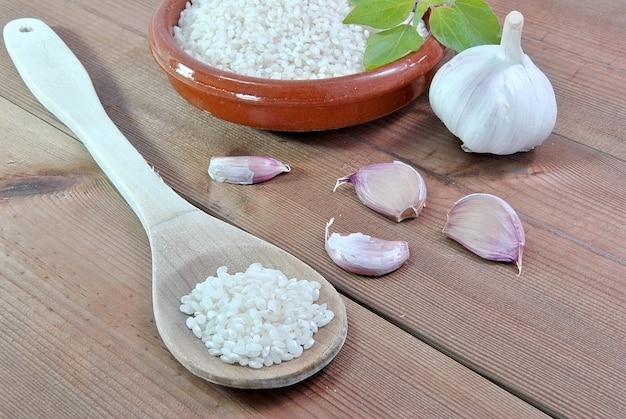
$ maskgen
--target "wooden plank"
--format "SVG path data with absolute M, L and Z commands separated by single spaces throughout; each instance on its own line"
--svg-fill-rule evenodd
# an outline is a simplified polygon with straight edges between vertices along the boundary
M 388 317 L 391 321 L 549 412 L 571 416 L 619 416 L 625 407 L 623 389 L 626 384 L 626 332 L 624 218 L 624 108 L 624 65 L 619 42 L 624 16 L 622 2 L 607 1 L 590 8 L 578 1 L 524 2 L 522 12 L 526 15 L 525 49 L 555 83 L 561 112 L 555 133 L 532 153 L 504 158 L 468 155 L 459 150 L 459 144 L 432 114 L 424 97 L 400 112 L 370 124 L 335 132 L 295 135 L 261 132 L 218 121 L 187 105 L 172 90 L 148 54 L 143 28 L 157 2 L 142 2 L 115 32 L 109 29 L 124 7 L 86 2 L 9 5 L 2 16 L 28 12 L 44 15 L 59 27 L 92 74 L 110 115 L 166 180 L 188 198 L 220 216 L 296 254 L 319 269 L 349 296 Z M 447 209 L 456 198 L 473 191 L 490 192 L 506 197 L 521 214 L 528 234 L 524 274 L 518 279 L 512 267 L 482 261 L 440 235 Z M 402 157 L 418 166 L 426 173 L 429 190 L 428 207 L 418 219 L 398 226 L 364 210 L 349 188 L 331 194 L 335 178 L 365 164 Z M 365 280 L 341 272 L 328 261 L 323 249 L 323 224 L 332 216 L 338 217 L 336 228 L 410 240 L 413 257 L 408 265 L 393 275 L 377 280 Z M 270 154 L 292 165 L 293 172 L 257 187 L 241 188 L 210 183 L 205 173 L 211 154 Z M 0 85 L 0 92 L 55 125 L 55 121 L 38 108 L 18 81 L 8 59 L 1 59 L 0 66 L 9 82 Z M 489 1 L 501 16 L 518 3 Z
M 79 143 L 3 99 L 0 103 L 0 124 L 12 135 L 0 137 L 4 163 L 0 172 L 1 249 L 0 320 L 6 337 L 0 342 L 0 363 L 3 378 L 0 402 L 2 415 L 106 415 L 203 416 L 208 408 L 214 416 L 252 415 L 277 417 L 310 416 L 379 417 L 393 412 L 406 416 L 418 411 L 429 416 L 462 414 L 528 417 L 542 417 L 540 412 L 427 345 L 347 299 L 351 324 L 348 342 L 336 360 L 317 376 L 287 389 L 259 392 L 226 389 L 203 382 L 189 374 L 169 355 L 160 340 L 152 319 L 150 292 L 150 257 L 147 242 L 140 224 Z
M 391 122 L 395 129 L 384 139 L 372 135 L 378 127 L 360 127 L 353 130 L 353 137 L 390 155 L 398 155 L 425 172 L 433 175 L 435 182 L 444 182 L 457 190 L 456 198 L 473 191 L 495 193 L 508 200 L 517 211 L 530 217 L 529 222 L 540 224 L 573 241 L 582 242 L 613 259 L 626 260 L 626 249 L 622 244 L 626 239 L 626 231 L 618 226 L 626 224 L 626 215 L 620 208 L 626 194 L 626 171 L 623 160 L 573 140 L 554 134 L 544 143 L 531 152 L 507 156 L 469 154 L 460 150 L 460 141 L 451 137 L 440 127 L 434 127 L 431 120 L 420 121 L 413 125 L 416 131 L 427 133 L 419 139 L 405 134 L 412 127 L 409 119 Z M 427 104 L 421 100 L 414 105 L 425 112 Z

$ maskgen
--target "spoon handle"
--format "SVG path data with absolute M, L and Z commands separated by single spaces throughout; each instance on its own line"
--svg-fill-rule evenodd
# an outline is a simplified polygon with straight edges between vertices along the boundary
M 95 160 L 137 215 L 146 230 L 162 222 L 195 209 L 165 184 L 109 118 L 100 102 L 89 75 L 78 59 L 63 41 L 50 27 L 40 20 L 31 18 L 22 18 L 7 23 L 3 32 L 6 48 L 24 82 L 39 101 L 80 139 Z

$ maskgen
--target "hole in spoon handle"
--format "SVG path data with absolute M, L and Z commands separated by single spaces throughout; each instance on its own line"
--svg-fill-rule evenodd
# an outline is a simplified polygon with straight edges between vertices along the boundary
M 169 188 L 128 141 L 107 115 L 99 100 L 90 77 L 79 60 L 59 36 L 43 21 L 31 17 L 10 21 L 5 27 L 3 33 L 8 53 L 25 83 L 37 99 L 81 140 L 95 160 L 135 212 L 146 229 L 194 208 Z

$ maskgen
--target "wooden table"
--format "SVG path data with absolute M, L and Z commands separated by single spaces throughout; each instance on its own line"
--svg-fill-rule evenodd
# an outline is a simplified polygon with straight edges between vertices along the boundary
M 58 32 L 87 68 L 109 115 L 166 182 L 196 206 L 293 253 L 320 271 L 343 294 L 350 321 L 346 344 L 334 361 L 317 375 L 292 387 L 270 391 L 244 391 L 215 386 L 193 376 L 173 359 L 160 340 L 152 319 L 150 288 L 150 257 L 147 239 L 137 219 L 70 131 L 42 108 L 22 83 L 4 48 L 0 48 L 0 330 L 0 417 L 93 417 L 102 416 L 207 417 L 541 417 L 626 417 L 626 42 L 626 4 L 620 0 L 598 0 L 592 5 L 581 0 L 490 0 L 500 20 L 513 8 L 526 15 L 523 47 L 554 84 L 560 113 L 554 133 L 534 151 L 505 157 L 466 154 L 430 109 L 426 95 L 391 116 L 360 126 L 328 132 L 301 134 L 265 132 L 217 120 L 189 105 L 177 95 L 151 57 L 147 45 L 147 26 L 159 0 L 35 0 L 27 2 L 0 1 L 1 22 L 28 16 L 41 18 Z M 520 214 L 528 236 L 523 272 L 518 278 L 515 266 L 484 261 L 441 234 L 447 211 L 456 199 L 472 192 L 494 193 L 506 199 Z M 363 207 L 349 186 L 333 193 L 334 180 L 367 164 L 396 159 L 411 163 L 424 174 L 429 190 L 428 205 L 418 219 L 396 224 Z M 387 276 L 369 279 L 346 273 L 333 264 L 324 251 L 324 224 L 333 216 L 338 231 L 360 231 L 383 238 L 409 240 L 412 256 L 407 265 Z M 294 170 L 267 183 L 245 187 L 211 182 L 206 173 L 210 155 L 269 154 L 291 165 Z

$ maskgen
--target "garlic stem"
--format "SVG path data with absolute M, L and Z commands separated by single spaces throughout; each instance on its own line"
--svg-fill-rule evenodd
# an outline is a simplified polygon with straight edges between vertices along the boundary
M 501 40 L 501 48 L 505 58 L 511 63 L 521 63 L 524 53 L 521 47 L 521 42 L 524 19 L 522 14 L 517 11 L 511 11 L 505 18 Z

